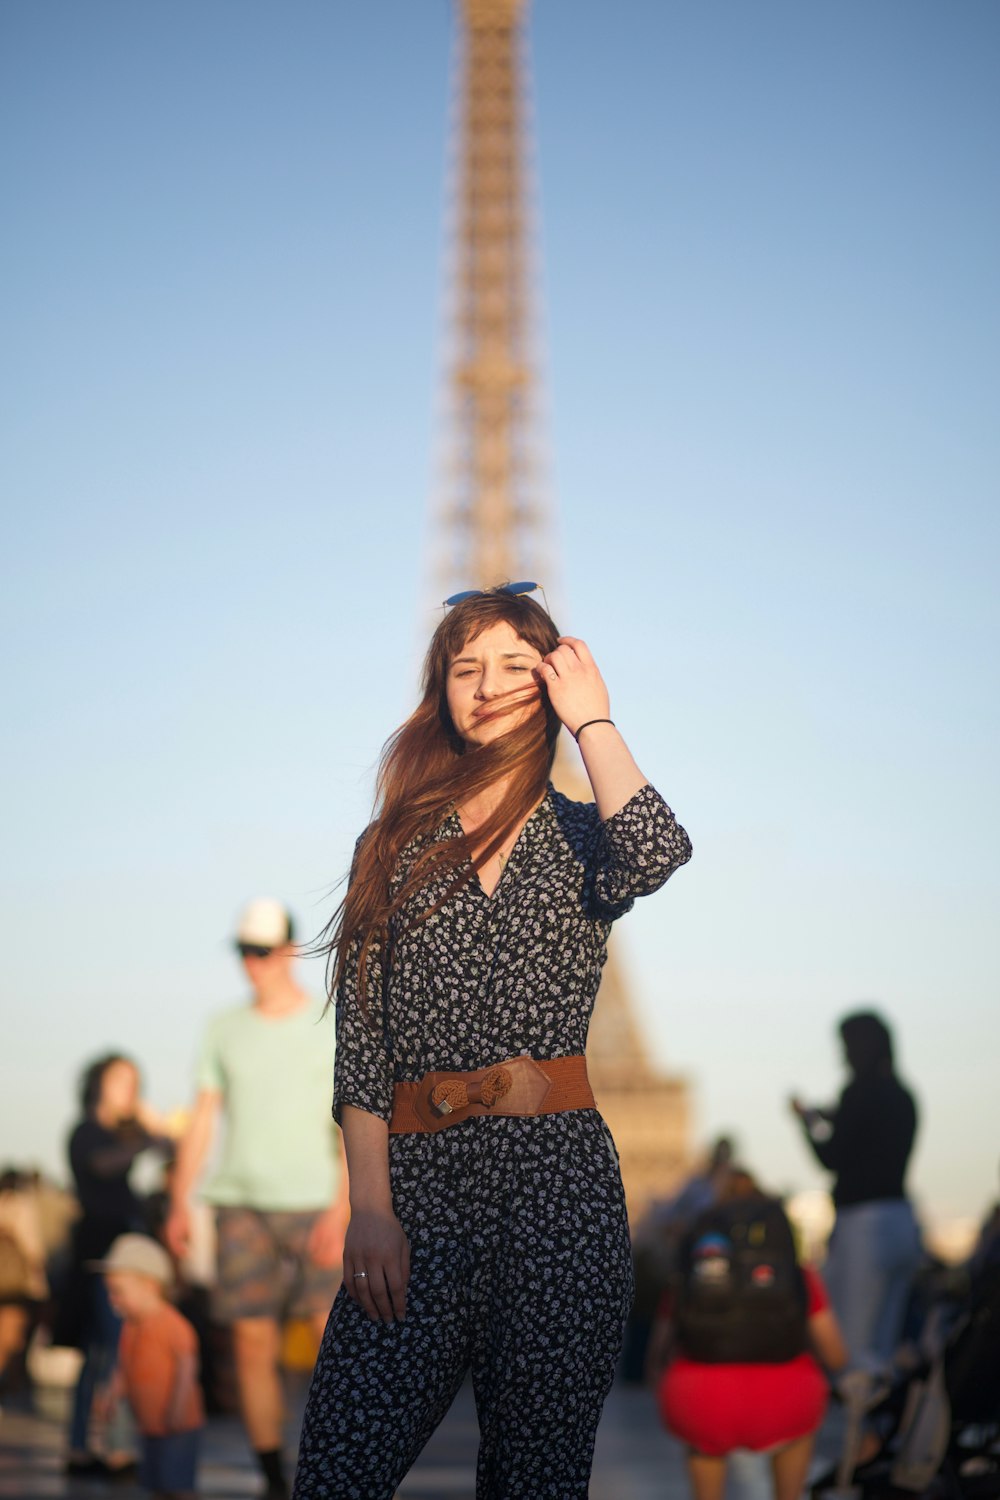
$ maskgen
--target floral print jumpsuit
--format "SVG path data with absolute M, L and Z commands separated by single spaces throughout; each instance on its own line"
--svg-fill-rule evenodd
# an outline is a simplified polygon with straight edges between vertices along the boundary
M 411 1272 L 404 1321 L 376 1324 L 342 1289 L 334 1303 L 313 1377 L 302 1432 L 294 1500 L 390 1500 L 471 1370 L 481 1433 L 476 1500 L 580 1500 L 587 1495 L 596 1429 L 614 1372 L 632 1292 L 629 1238 L 617 1153 L 599 1112 L 590 1108 L 533 1117 L 471 1117 L 437 1133 L 389 1136 L 393 1205 L 411 1246 Z M 371 974 L 366 1019 L 350 975 L 338 996 L 334 1115 L 349 1105 L 390 1119 L 394 1081 L 417 1081 L 429 1070 L 478 1070 L 524 1052 L 539 1060 L 583 1054 L 612 922 L 690 858 L 690 841 L 657 791 L 647 785 L 604 823 L 593 804 L 572 802 L 552 788 L 525 824 L 492 897 L 473 876 L 431 917 L 394 936 L 389 975 Z M 461 836 L 461 824 L 453 811 L 436 836 Z M 443 884 L 420 893 L 420 911 L 442 894 Z

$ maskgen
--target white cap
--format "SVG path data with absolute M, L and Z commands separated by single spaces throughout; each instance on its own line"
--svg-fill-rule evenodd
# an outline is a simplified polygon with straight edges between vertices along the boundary
M 143 1234 L 127 1233 L 117 1237 L 111 1245 L 108 1255 L 102 1260 L 86 1262 L 88 1269 L 103 1272 L 131 1272 L 149 1277 L 167 1286 L 173 1279 L 174 1274 L 172 1262 L 166 1251 L 158 1242 Z
M 235 938 L 236 942 L 271 948 L 280 947 L 291 941 L 293 933 L 293 923 L 289 912 L 283 904 L 272 898 L 258 898 L 249 902 L 241 913 Z

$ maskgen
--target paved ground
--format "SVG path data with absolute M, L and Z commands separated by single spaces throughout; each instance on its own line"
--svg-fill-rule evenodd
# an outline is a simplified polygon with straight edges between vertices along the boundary
M 611 1392 L 598 1438 L 590 1500 L 688 1500 L 681 1454 L 676 1444 L 659 1429 L 650 1393 L 619 1385 Z M 144 1493 L 131 1483 L 67 1479 L 62 1472 L 63 1426 L 53 1413 L 41 1414 L 25 1400 L 6 1406 L 0 1419 L 0 1498 L 6 1500 L 136 1500 Z M 471 1390 L 466 1387 L 399 1492 L 399 1500 L 474 1500 L 474 1476 L 477 1430 Z M 213 1418 L 206 1433 L 199 1487 L 204 1500 L 250 1500 L 259 1493 L 259 1481 L 250 1465 L 239 1426 L 233 1418 Z M 748 1457 L 734 1462 L 727 1500 L 768 1500 L 771 1491 L 759 1461 Z

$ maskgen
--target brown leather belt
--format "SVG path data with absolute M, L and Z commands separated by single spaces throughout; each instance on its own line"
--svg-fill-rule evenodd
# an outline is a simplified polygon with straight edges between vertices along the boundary
M 436 1132 L 469 1117 L 486 1115 L 529 1116 L 596 1107 L 588 1078 L 585 1056 L 573 1056 L 540 1061 L 521 1055 L 491 1067 L 469 1072 L 429 1072 L 417 1083 L 397 1083 L 394 1088 L 393 1107 L 389 1127 L 390 1134 Z

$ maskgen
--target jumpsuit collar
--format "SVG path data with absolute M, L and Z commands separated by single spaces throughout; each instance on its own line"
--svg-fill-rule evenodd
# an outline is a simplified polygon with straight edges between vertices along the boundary
M 469 884 L 483 900 L 489 902 L 499 896 L 509 882 L 509 877 L 518 870 L 539 839 L 544 839 L 546 829 L 552 824 L 554 813 L 552 801 L 555 786 L 549 781 L 542 799 L 528 816 L 506 861 L 500 878 L 491 895 L 486 893 L 477 875 Z M 440 834 L 461 837 L 463 830 L 457 807 L 454 804 L 441 827 Z M 471 861 L 466 861 L 467 868 Z

